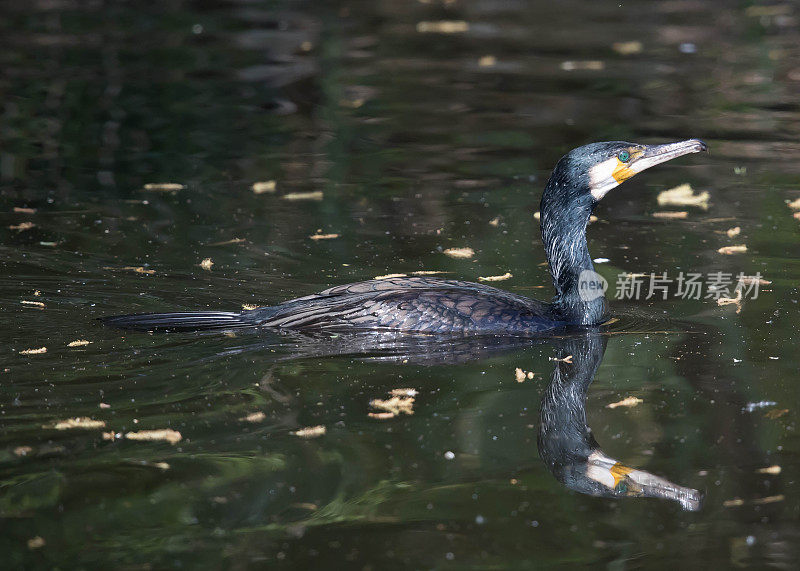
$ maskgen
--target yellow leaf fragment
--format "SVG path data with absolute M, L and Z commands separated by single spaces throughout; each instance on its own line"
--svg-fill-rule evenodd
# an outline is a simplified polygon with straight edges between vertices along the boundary
M 312 191 L 310 192 L 301 192 L 289 193 L 281 197 L 285 200 L 294 201 L 310 200 L 315 201 L 319 201 L 323 199 L 323 191 Z
M 706 191 L 695 193 L 690 184 L 686 183 L 661 192 L 657 197 L 657 201 L 660 206 L 695 206 L 705 210 L 709 207 L 710 192 Z
M 33 228 L 37 225 L 31 222 L 27 221 L 21 223 L 17 225 L 12 225 L 8 226 L 9 229 L 14 230 L 20 232 L 28 230 Z
M 761 468 L 756 470 L 756 473 L 773 475 L 777 475 L 781 473 L 781 466 L 777 465 Z
M 255 182 L 252 186 L 252 192 L 256 194 L 270 193 L 275 192 L 277 188 L 276 181 L 272 180 L 267 181 Z
M 336 233 L 332 233 L 328 234 L 316 234 L 309 236 L 310 239 L 315 240 L 326 240 L 335 239 L 340 237 L 340 235 Z
M 22 350 L 18 352 L 21 355 L 29 355 L 42 354 L 47 352 L 47 348 L 45 347 L 41 347 L 39 348 Z
M 613 409 L 619 407 L 634 407 L 644 401 L 639 398 L 633 396 L 629 396 L 619 401 L 612 403 L 606 405 L 606 408 Z
M 258 411 L 249 414 L 243 417 L 238 420 L 253 423 L 258 423 L 263 421 L 266 419 L 266 415 L 263 411 Z
M 185 189 L 185 185 L 178 183 L 149 183 L 144 185 L 143 189 L 149 191 L 172 192 L 176 192 Z
M 182 436 L 180 432 L 170 429 L 157 429 L 153 430 L 144 430 L 125 433 L 125 439 L 139 441 L 166 441 L 173 445 L 182 440 Z
M 469 23 L 460 19 L 455 21 L 422 21 L 417 23 L 416 27 L 416 31 L 420 33 L 441 33 L 445 34 L 462 33 L 469 31 Z
M 78 347 L 86 346 L 92 343 L 91 341 L 85 340 L 76 340 L 67 344 L 67 346 L 71 348 Z
M 412 396 L 394 396 L 389 399 L 374 399 L 369 402 L 370 406 L 376 409 L 398 415 L 402 413 L 413 415 L 413 405 L 416 399 Z
M 612 49 L 621 55 L 631 55 L 639 53 L 643 51 L 643 46 L 641 42 L 637 41 L 626 41 L 624 42 L 616 42 L 612 44 Z
M 462 248 L 449 248 L 443 251 L 444 254 L 450 257 L 460 259 L 467 259 L 472 257 L 476 254 L 473 249 L 468 247 Z
M 726 233 L 729 238 L 733 238 L 737 236 L 741 233 L 741 227 L 737 226 L 727 230 Z
M 726 246 L 722 247 L 717 250 L 718 253 L 726 255 L 730 255 L 747 252 L 748 250 L 746 245 L 734 245 L 730 246 Z
M 92 419 L 88 417 L 76 417 L 73 418 L 57 421 L 52 427 L 58 430 L 65 430 L 78 428 L 87 429 L 92 429 L 101 428 L 106 425 L 105 421 Z M 48 428 L 48 425 L 43 427 Z
M 575 61 L 565 61 L 560 64 L 560 68 L 565 71 L 600 71 L 605 69 L 605 62 L 598 60 L 577 60 Z
M 653 212 L 652 215 L 654 218 L 665 219 L 688 219 L 688 211 L 659 211 L 657 212 Z
M 308 439 L 315 438 L 322 436 L 326 433 L 326 427 L 322 425 L 316 425 L 318 426 L 305 427 L 292 432 L 291 434 L 299 437 Z
M 514 276 L 510 272 L 506 272 L 506 273 L 502 275 L 484 276 L 486 277 L 479 276 L 477 280 L 487 282 L 503 281 L 511 278 Z
M 206 258 L 201 261 L 199 265 L 203 270 L 209 271 L 213 268 L 214 263 L 211 258 Z

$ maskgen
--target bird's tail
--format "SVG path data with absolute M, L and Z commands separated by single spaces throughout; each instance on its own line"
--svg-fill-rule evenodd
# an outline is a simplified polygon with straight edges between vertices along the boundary
M 217 330 L 247 327 L 255 325 L 253 320 L 242 313 L 213 311 L 205 312 L 185 312 L 134 314 L 101 318 L 100 320 L 104 325 L 126 329 L 142 331 L 159 331 L 164 332 Z

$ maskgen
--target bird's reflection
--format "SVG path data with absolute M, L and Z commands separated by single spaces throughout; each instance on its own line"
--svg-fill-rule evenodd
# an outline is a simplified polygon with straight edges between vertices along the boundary
M 606 347 L 607 337 L 595 331 L 588 331 L 582 335 L 562 340 L 557 349 L 557 358 L 550 382 L 546 389 L 541 402 L 538 437 L 539 454 L 551 473 L 568 488 L 585 494 L 607 497 L 652 497 L 675 500 L 686 510 L 695 511 L 701 507 L 702 494 L 696 490 L 680 486 L 643 470 L 627 466 L 603 453 L 586 421 L 586 398 L 588 389 L 602 361 Z

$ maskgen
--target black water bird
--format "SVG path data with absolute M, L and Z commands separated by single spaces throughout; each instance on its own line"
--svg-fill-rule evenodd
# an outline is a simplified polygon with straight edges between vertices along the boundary
M 607 320 L 607 304 L 586 243 L 586 227 L 593 209 L 608 191 L 645 169 L 684 155 L 707 150 L 706 144 L 696 139 L 661 145 L 647 145 L 624 142 L 599 142 L 576 148 L 560 159 L 545 187 L 541 201 L 541 233 L 556 293 L 550 304 L 477 283 L 421 277 L 374 280 L 333 287 L 317 294 L 299 298 L 276 305 L 239 312 L 204 311 L 114 316 L 101 319 L 105 324 L 130 329 L 152 331 L 190 331 L 247 327 L 260 327 L 312 331 L 350 331 L 373 330 L 484 335 L 539 336 L 570 325 L 595 325 Z
M 553 374 L 541 400 L 538 436 L 538 448 L 540 457 L 553 475 L 568 488 L 584 494 L 603 497 L 650 497 L 673 500 L 679 503 L 684 510 L 697 511 L 701 507 L 703 496 L 698 490 L 680 486 L 649 472 L 626 465 L 606 455 L 600 448 L 586 420 L 586 399 L 588 390 L 602 361 L 608 337 L 593 328 L 580 335 L 560 340 Z

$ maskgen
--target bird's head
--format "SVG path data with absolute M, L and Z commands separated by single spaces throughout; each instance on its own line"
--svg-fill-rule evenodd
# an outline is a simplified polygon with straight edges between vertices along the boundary
M 560 160 L 556 170 L 562 170 L 561 175 L 569 177 L 575 190 L 589 193 L 594 202 L 599 201 L 612 189 L 633 176 L 649 168 L 684 155 L 708 150 L 707 144 L 697 138 L 683 141 L 657 145 L 648 145 L 618 141 L 594 143 L 573 149 Z

